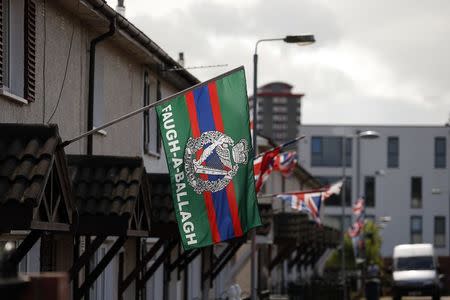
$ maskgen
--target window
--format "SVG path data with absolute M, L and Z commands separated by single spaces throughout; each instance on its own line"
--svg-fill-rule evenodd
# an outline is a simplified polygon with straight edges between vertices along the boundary
M 1 68 L 0 73 L 0 83 L 4 91 L 5 91 L 33 102 L 35 98 L 35 50 L 36 30 L 35 26 L 36 12 L 36 5 L 34 0 L 1 0 L 0 12 L 2 21 L 0 28 L 0 64 Z
M 287 98 L 283 97 L 274 97 L 272 102 L 275 104 L 286 104 L 287 102 Z
M 346 206 L 350 206 L 352 201 L 351 202 L 352 197 L 351 193 L 352 189 L 352 178 L 350 177 L 346 177 L 345 184 L 345 204 Z M 335 183 L 340 180 L 342 179 L 342 177 L 326 176 L 328 177 L 322 176 L 315 176 L 319 182 L 323 185 L 329 185 Z M 329 198 L 326 201 L 325 205 L 328 206 L 341 206 L 341 202 L 342 190 L 340 195 L 333 195 Z
M 150 125 L 149 110 L 145 110 L 143 116 L 143 139 L 144 153 L 148 153 L 149 149 L 150 139 L 150 129 L 151 131 Z M 150 82 L 149 75 L 147 71 L 145 71 L 144 74 L 144 80 L 143 101 L 143 106 L 146 106 L 150 104 Z
M 422 243 L 422 217 L 420 216 L 411 216 L 410 222 L 411 236 L 411 243 Z
M 286 115 L 273 115 L 272 117 L 273 121 L 286 121 L 288 120 L 288 116 Z
M 313 136 L 311 140 L 311 166 L 316 167 L 342 167 L 342 137 L 321 137 Z M 350 167 L 352 162 L 352 138 L 346 138 L 346 156 L 345 158 L 347 167 Z
M 387 152 L 388 157 L 387 166 L 389 168 L 398 168 L 399 166 L 399 138 L 397 137 L 388 137 L 388 147 Z
M 436 216 L 434 219 L 434 243 L 435 247 L 445 247 L 445 217 L 443 216 Z
M 421 208 L 422 206 L 422 178 L 420 177 L 412 177 L 411 180 L 411 208 Z
M 276 113 L 284 113 L 288 112 L 288 107 L 286 106 L 273 106 L 273 112 Z
M 149 136 L 148 149 L 147 153 L 159 156 L 161 152 L 161 134 L 159 130 L 158 122 L 155 109 L 150 109 L 148 119 L 149 119 L 148 126 Z M 156 82 L 156 101 L 160 101 L 162 96 L 161 89 L 161 83 L 158 79 Z
M 93 109 L 94 107 L 93 123 L 94 127 L 98 127 L 105 123 L 105 112 L 104 89 L 104 57 L 103 52 L 101 48 L 97 48 L 95 58 L 95 63 L 94 86 L 94 98 Z
M 434 144 L 434 167 L 437 168 L 446 168 L 446 138 L 444 137 L 435 137 Z
M 285 123 L 274 123 L 272 126 L 273 129 L 278 130 L 286 130 L 287 128 L 287 124 Z
M 374 207 L 376 202 L 375 201 L 375 177 L 373 176 L 367 176 L 366 175 L 364 184 L 365 188 L 365 203 L 367 207 Z

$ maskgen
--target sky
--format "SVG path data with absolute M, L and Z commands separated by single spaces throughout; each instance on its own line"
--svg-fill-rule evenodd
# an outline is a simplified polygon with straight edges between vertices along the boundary
M 444 125 L 450 118 L 450 0 L 382 0 L 372 1 L 350 0 L 181 0 L 125 0 L 126 17 L 175 59 L 180 51 L 184 53 L 186 67 L 192 67 L 228 64 L 224 67 L 190 70 L 202 82 L 241 65 L 245 66 L 249 96 L 253 93 L 253 56 L 256 40 L 264 38 L 275 38 L 299 34 L 315 34 L 316 44 L 301 47 L 297 45 L 280 42 L 261 43 L 258 47 L 258 86 L 275 81 L 284 81 L 294 86 L 293 92 L 305 94 L 302 106 L 302 124 L 415 124 Z M 107 0 L 112 7 L 116 6 L 116 0 Z

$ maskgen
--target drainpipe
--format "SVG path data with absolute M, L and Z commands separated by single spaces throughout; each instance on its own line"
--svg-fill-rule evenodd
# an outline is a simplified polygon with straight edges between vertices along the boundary
M 95 65 L 95 61 L 96 47 L 98 43 L 114 35 L 116 31 L 116 17 L 113 17 L 110 21 L 109 31 L 95 38 L 90 42 L 89 59 L 89 71 L 88 94 L 88 117 L 87 124 L 88 130 L 92 130 L 93 128 L 94 101 L 94 91 Z M 93 155 L 93 136 L 89 135 L 87 139 L 87 155 Z

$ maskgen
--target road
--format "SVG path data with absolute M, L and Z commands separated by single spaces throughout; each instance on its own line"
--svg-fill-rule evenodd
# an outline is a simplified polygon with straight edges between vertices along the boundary
M 431 297 L 403 297 L 402 300 L 427 300 L 431 299 Z M 444 296 L 446 297 L 441 297 L 441 300 L 450 300 L 450 296 Z M 383 297 L 379 300 L 392 300 L 392 298 L 390 297 Z

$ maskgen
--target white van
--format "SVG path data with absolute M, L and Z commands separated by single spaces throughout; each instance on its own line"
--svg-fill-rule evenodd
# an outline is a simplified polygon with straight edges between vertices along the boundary
M 433 296 L 432 300 L 440 299 L 439 280 L 439 275 L 437 269 L 437 262 L 432 244 L 402 244 L 394 247 L 393 260 L 393 296 L 394 300 L 401 299 L 401 296 L 406 295 L 424 295 Z

